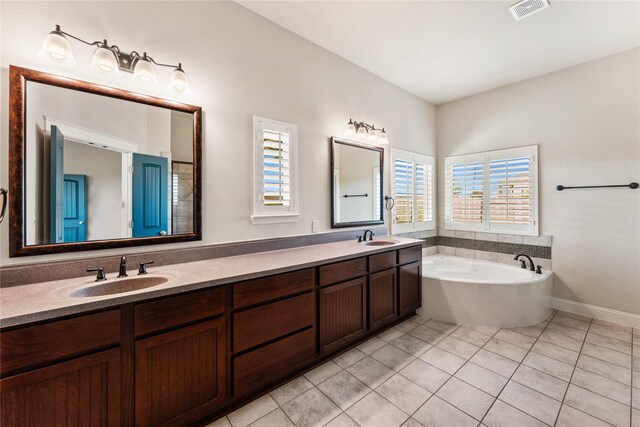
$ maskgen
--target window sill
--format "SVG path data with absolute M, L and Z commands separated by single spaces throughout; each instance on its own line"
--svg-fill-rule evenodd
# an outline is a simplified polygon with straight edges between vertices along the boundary
M 287 223 L 293 223 L 299 221 L 300 213 L 286 213 L 284 214 L 268 214 L 252 215 L 251 217 L 252 223 L 257 225 L 264 224 Z

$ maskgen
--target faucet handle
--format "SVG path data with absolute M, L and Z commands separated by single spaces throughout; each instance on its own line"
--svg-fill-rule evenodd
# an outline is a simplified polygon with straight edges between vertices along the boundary
M 98 268 L 95 268 L 87 269 L 86 272 L 97 272 L 96 280 L 95 281 L 97 282 L 107 280 L 106 276 L 102 267 Z
M 362 241 L 362 236 L 359 236 L 358 234 L 357 239 L 358 243 L 361 243 Z
M 146 267 L 148 264 L 152 264 L 155 262 L 153 261 L 149 261 L 147 262 L 143 262 L 139 264 L 139 268 L 138 275 L 141 275 L 148 274 L 148 272 Z
M 371 230 L 370 233 L 369 241 L 373 241 L 373 236 L 375 235 Z
M 526 263 L 526 261 L 524 260 L 520 260 L 521 264 L 521 268 L 524 269 L 526 269 L 527 268 Z
M 542 274 L 542 267 L 541 265 L 537 265 L 536 270 L 536 274 Z

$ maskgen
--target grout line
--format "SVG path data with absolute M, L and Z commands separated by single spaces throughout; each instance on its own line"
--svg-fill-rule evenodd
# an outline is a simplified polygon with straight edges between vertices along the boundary
M 571 383 L 574 374 L 577 367 L 577 361 L 573 371 L 569 382 L 569 386 L 573 385 L 573 386 L 584 389 L 589 392 L 605 398 L 614 402 L 621 403 L 599 393 Z M 606 423 L 610 424 L 609 422 L 602 419 L 595 415 L 587 413 L 586 412 L 571 406 L 574 409 Z M 582 350 L 586 341 L 589 331 L 587 331 L 587 335 L 584 340 L 579 354 L 582 355 Z M 563 398 L 562 405 L 565 405 L 566 394 L 568 393 L 568 387 Z M 593 374 L 598 375 L 609 380 L 616 381 L 611 379 L 589 371 L 587 371 Z M 632 401 L 630 405 L 629 404 L 630 410 L 630 418 L 632 415 Z M 631 380 L 631 385 L 630 390 L 632 394 L 633 391 L 632 384 L 632 378 Z M 590 325 L 592 324 L 594 319 L 592 318 Z M 558 420 L 559 414 L 556 420 L 556 425 Z M 631 371 L 631 373 L 633 379 L 633 375 Z M 631 362 L 633 363 L 633 358 Z M 619 383 L 625 385 L 627 384 Z M 631 417 L 630 420 L 631 423 Z M 597 359 L 600 360 L 602 359 Z M 571 405 L 566 405 L 569 406 Z
M 572 383 L 572 379 L 576 369 L 585 343 L 590 329 L 593 321 L 593 317 L 589 324 L 589 328 L 588 328 L 582 343 L 576 363 L 573 368 L 572 373 L 568 382 L 568 385 L 563 396 L 561 403 L 560 410 L 559 410 L 554 423 L 554 427 L 557 424 L 562 407 L 565 403 L 566 396 L 570 387 Z M 578 408 L 573 408 L 576 409 Z
M 478 350 L 465 361 L 453 374 L 446 373 L 450 375 L 450 377 L 434 392 L 433 392 L 432 396 L 415 411 L 411 416 L 411 417 L 425 404 L 434 396 L 435 396 L 442 400 L 448 404 L 462 412 L 467 415 L 471 417 L 472 419 L 477 420 L 476 418 L 457 407 L 452 403 L 447 401 L 448 400 L 443 399 L 438 396 L 436 396 L 436 393 L 453 378 L 455 377 L 458 381 L 463 381 L 456 377 L 455 376 L 466 364 L 470 362 L 473 357 L 481 350 L 482 350 L 491 339 L 499 332 L 504 328 L 500 328 L 494 334 L 490 336 L 479 332 L 473 331 L 489 338 L 482 346 L 479 346 Z M 494 397 L 490 395 L 494 400 L 485 414 L 488 413 L 491 408 L 497 399 L 497 397 L 494 398 Z M 452 333 L 464 326 L 465 325 L 461 325 L 453 331 L 451 333 Z M 484 419 L 484 415 L 480 421 L 479 419 L 479 425 L 481 424 L 483 419 Z M 470 384 L 469 385 L 477 389 L 476 387 Z M 478 389 L 484 393 L 489 394 L 479 389 Z M 440 350 L 447 352 L 446 350 L 442 349 Z M 462 340 L 460 341 L 462 341 L 466 343 L 466 341 Z M 455 356 L 460 357 L 460 356 L 455 355 Z M 439 342 L 442 341 L 441 339 Z M 449 335 L 446 336 L 450 336 L 450 334 Z M 466 381 L 465 384 L 467 384 Z M 467 343 L 470 344 L 472 343 Z M 474 345 L 476 344 L 471 344 Z M 452 354 L 454 353 L 449 353 Z
M 489 408 L 485 413 L 480 423 L 482 423 L 502 393 L 512 379 L 515 374 L 522 364 L 522 362 L 520 362 L 507 381 L 498 394 L 498 395 L 492 404 Z M 541 336 L 547 328 L 550 323 L 552 322 L 553 318 L 557 315 L 558 311 L 556 311 L 551 318 L 547 322 L 540 335 Z M 531 351 L 536 342 L 540 339 L 536 337 L 536 339 L 527 352 L 522 360 L 523 362 Z M 520 409 L 513 407 L 517 410 L 541 422 L 545 423 L 532 415 Z M 514 407 L 501 400 L 500 401 L 508 405 Z

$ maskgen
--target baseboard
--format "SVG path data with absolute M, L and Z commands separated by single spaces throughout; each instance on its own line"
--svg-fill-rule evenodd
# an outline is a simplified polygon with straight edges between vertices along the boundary
M 640 328 L 640 315 L 625 312 L 611 309 L 554 297 L 553 300 L 553 308 L 559 310 L 571 313 L 619 324 L 636 328 Z

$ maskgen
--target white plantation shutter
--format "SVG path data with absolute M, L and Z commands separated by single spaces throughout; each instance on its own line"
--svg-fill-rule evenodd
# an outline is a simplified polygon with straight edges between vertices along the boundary
M 291 200 L 290 163 L 290 139 L 289 134 L 285 131 L 271 130 L 267 127 L 263 131 L 263 202 L 265 206 L 289 206 Z
M 537 146 L 526 147 L 489 152 L 476 155 L 451 157 L 445 159 L 446 169 L 446 198 L 447 218 L 446 225 L 447 229 L 476 230 L 515 234 L 538 235 L 537 214 Z
M 434 200 L 433 196 L 434 192 L 433 179 L 433 164 L 416 162 L 415 167 L 415 177 L 416 221 L 422 223 L 433 221 L 433 204 Z
M 373 205 L 373 219 L 378 219 L 382 218 L 381 213 L 381 207 L 382 195 L 380 169 L 379 165 L 372 168 L 372 183 L 373 187 L 372 191 L 373 197 L 372 201 Z
M 413 174 L 413 162 L 402 159 L 395 159 L 394 164 L 394 193 L 395 207 L 394 224 L 401 224 L 412 223 L 414 219 L 414 200 L 413 183 L 414 179 Z
M 433 158 L 418 154 L 392 148 L 392 190 L 395 204 L 392 213 L 392 234 L 431 229 L 434 227 L 434 171 Z
M 251 219 L 255 223 L 294 222 L 299 215 L 297 211 L 296 183 L 296 159 L 297 127 L 294 125 L 266 118 L 254 116 L 254 173 L 255 177 L 254 214 Z
M 471 161 L 467 162 L 453 162 L 447 165 L 447 171 L 449 175 L 450 209 L 449 220 L 454 223 L 469 224 L 477 223 L 482 224 L 484 220 L 484 165 L 482 161 Z

